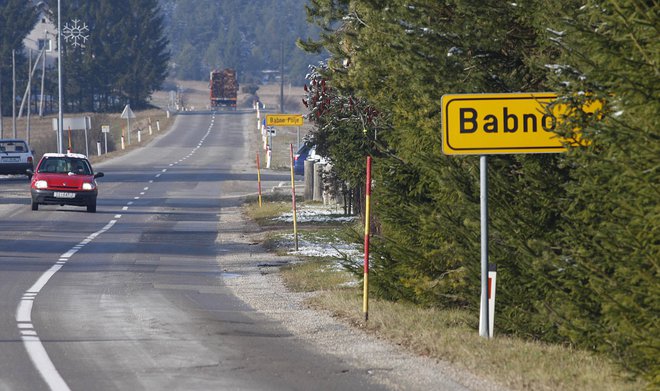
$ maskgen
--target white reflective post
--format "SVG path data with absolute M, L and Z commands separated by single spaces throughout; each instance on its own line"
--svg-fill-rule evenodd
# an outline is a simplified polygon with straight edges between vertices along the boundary
M 488 191 L 487 168 L 487 155 L 480 156 L 480 177 L 481 231 L 481 294 L 480 317 L 480 325 L 479 336 L 489 339 L 488 299 Z

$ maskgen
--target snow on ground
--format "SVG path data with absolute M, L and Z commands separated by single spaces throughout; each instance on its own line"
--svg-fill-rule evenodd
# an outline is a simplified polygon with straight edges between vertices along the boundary
M 359 245 L 351 243 L 347 243 L 337 239 L 330 242 L 326 240 L 322 242 L 313 238 L 308 238 L 303 235 L 299 235 L 299 240 L 298 251 L 292 250 L 287 253 L 293 255 L 316 257 L 331 257 L 341 259 L 347 256 L 353 259 L 359 259 L 362 254 L 362 250 Z M 282 239 L 288 247 L 293 249 L 294 245 L 294 238 L 293 234 L 282 235 Z
M 303 232 L 299 233 L 298 244 L 298 251 L 293 250 L 294 246 L 294 235 L 290 234 L 282 235 L 279 240 L 282 247 L 291 249 L 288 254 L 300 256 L 313 257 L 335 258 L 340 261 L 347 258 L 357 264 L 362 262 L 362 247 L 358 244 L 352 243 L 348 243 L 335 236 L 326 234 L 321 235 L 311 232 Z M 315 222 L 319 223 L 328 222 L 349 222 L 357 220 L 359 216 L 344 216 L 337 207 L 333 206 L 315 205 L 306 205 L 297 211 L 297 222 Z M 275 218 L 274 221 L 293 222 L 293 212 L 286 212 Z M 340 263 L 337 261 L 337 266 L 341 268 Z
M 306 205 L 299 209 L 296 212 L 297 222 L 303 223 L 304 222 L 316 222 L 320 223 L 329 222 L 351 222 L 357 220 L 359 216 L 344 216 L 341 209 L 335 206 L 313 205 Z M 287 212 L 273 219 L 276 221 L 289 222 L 293 222 L 293 212 Z

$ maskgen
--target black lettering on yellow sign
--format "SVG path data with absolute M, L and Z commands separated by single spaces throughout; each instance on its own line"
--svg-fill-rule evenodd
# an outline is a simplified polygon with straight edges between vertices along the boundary
M 266 126 L 303 126 L 303 120 L 302 115 L 296 115 L 270 114 L 266 116 Z
M 551 132 L 555 129 L 557 122 L 556 117 L 550 114 L 532 113 L 526 113 L 519 116 L 509 113 L 509 107 L 503 107 L 501 118 L 493 114 L 488 114 L 480 118 L 478 111 L 473 108 L 459 108 L 459 131 L 463 134 L 474 133 L 479 130 L 488 133 L 515 133 L 520 130 L 525 133 L 530 132 L 536 132 L 540 129 L 547 132 Z

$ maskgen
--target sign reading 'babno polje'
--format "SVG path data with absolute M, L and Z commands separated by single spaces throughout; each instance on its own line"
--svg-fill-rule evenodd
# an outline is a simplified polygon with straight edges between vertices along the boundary
M 303 116 L 300 114 L 266 114 L 266 126 L 303 126 Z
M 444 95 L 442 99 L 443 119 L 442 124 L 443 154 L 454 155 L 512 154 L 519 153 L 557 153 L 566 151 L 561 138 L 553 131 L 557 125 L 557 110 L 548 111 L 546 107 L 557 99 L 556 93 L 516 93 L 512 94 L 466 94 Z

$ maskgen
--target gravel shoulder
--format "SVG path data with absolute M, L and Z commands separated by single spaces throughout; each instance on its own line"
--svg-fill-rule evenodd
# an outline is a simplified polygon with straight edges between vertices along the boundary
M 373 380 L 395 390 L 506 390 L 500 386 L 480 378 L 449 363 L 413 355 L 402 348 L 333 318 L 329 313 L 312 309 L 304 303 L 315 293 L 291 292 L 284 286 L 278 272 L 279 266 L 295 260 L 290 257 L 280 257 L 266 252 L 261 246 L 263 235 L 259 227 L 244 216 L 240 207 L 223 208 L 219 225 L 235 227 L 230 233 L 221 231 L 216 244 L 232 243 L 237 251 L 230 253 L 219 253 L 218 261 L 232 277 L 222 281 L 232 290 L 234 294 L 257 311 L 280 323 L 291 333 L 314 349 L 326 354 L 333 355 L 371 376 Z

